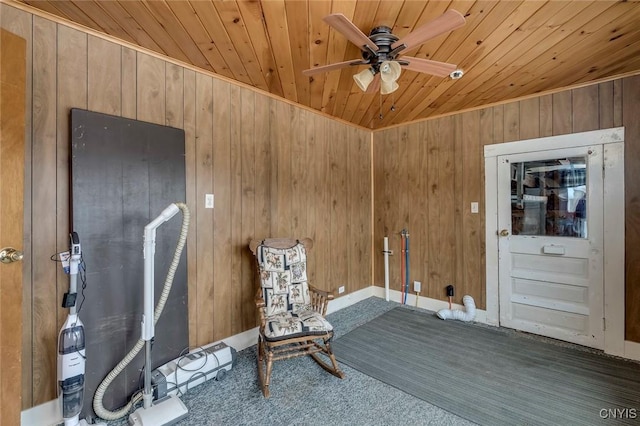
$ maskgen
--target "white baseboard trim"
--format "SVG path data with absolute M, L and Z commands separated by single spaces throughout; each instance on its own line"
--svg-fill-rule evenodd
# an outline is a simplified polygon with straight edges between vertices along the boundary
M 366 287 L 362 289 L 336 298 L 330 301 L 328 306 L 327 313 L 328 314 L 332 313 L 352 305 L 375 295 L 375 291 L 376 287 L 372 285 L 373 286 Z
M 624 344 L 624 358 L 626 358 L 640 361 L 640 343 L 629 341 L 625 341 Z
M 63 421 L 62 417 L 61 404 L 58 399 L 54 399 L 54 400 L 44 403 L 21 412 L 21 426 L 55 426 Z

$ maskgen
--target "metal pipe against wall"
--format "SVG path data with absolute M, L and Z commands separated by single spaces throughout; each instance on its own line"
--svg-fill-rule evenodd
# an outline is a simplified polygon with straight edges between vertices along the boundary
M 384 259 L 384 275 L 385 295 L 386 301 L 389 301 L 389 256 L 388 237 L 384 237 L 383 247 Z

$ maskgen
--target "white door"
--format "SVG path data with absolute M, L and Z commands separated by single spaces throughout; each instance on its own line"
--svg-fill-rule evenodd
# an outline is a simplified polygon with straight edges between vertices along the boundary
M 601 144 L 574 148 L 551 150 L 498 156 L 498 248 L 500 325 L 528 332 L 602 349 L 604 345 L 603 274 L 603 149 Z

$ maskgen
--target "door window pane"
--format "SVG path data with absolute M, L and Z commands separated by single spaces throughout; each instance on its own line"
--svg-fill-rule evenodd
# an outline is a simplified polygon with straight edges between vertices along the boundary
M 512 235 L 539 235 L 587 238 L 587 192 L 586 157 L 572 157 L 559 159 L 511 163 L 511 191 Z

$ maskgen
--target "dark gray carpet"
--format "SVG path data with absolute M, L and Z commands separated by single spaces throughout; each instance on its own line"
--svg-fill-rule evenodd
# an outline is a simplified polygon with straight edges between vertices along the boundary
M 333 346 L 340 363 L 346 364 L 372 377 L 475 423 L 487 425 L 563 425 L 640 424 L 640 364 L 567 345 L 560 345 L 530 338 L 520 333 L 455 321 L 443 321 L 428 313 L 397 307 L 337 339 Z

